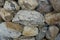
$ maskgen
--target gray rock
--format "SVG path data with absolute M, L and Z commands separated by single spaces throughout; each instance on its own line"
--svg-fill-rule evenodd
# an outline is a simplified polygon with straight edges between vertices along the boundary
M 60 40 L 60 35 L 59 33 L 55 39 L 56 40 Z
M 15 16 L 12 21 L 12 22 L 24 24 L 22 25 L 37 25 L 35 26 L 40 25 L 44 25 L 44 19 L 43 15 L 38 12 L 34 11 L 26 10 L 20 10 Z
M 44 13 L 45 12 L 48 13 L 46 12 L 51 12 L 52 8 L 48 1 L 49 0 L 38 0 L 39 6 L 38 4 L 37 11 Z
M 36 40 L 42 40 L 44 38 L 47 31 L 47 27 L 43 27 L 40 31 L 38 35 L 36 36 Z
M 39 5 L 38 4 L 37 0 L 18 0 L 18 2 L 22 9 L 30 9 L 31 10 L 37 8 L 35 7 Z
M 4 5 L 4 1 L 6 0 L 0 0 L 0 6 L 3 6 Z

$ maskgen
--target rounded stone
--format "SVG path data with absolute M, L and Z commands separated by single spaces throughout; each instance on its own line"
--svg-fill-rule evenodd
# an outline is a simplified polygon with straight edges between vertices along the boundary
M 35 7 L 39 5 L 38 4 L 37 0 L 18 0 L 18 2 L 22 9 L 30 9 L 31 10 L 37 8 Z
M 40 25 L 44 25 L 44 16 L 38 12 L 29 10 L 20 10 L 15 16 L 12 21 L 12 22 L 24 24 L 22 25 L 37 25 L 35 26 Z

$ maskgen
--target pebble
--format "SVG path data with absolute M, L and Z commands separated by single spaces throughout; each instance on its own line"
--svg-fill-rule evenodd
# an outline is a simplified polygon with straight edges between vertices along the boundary
M 0 7 L 4 5 L 4 0 L 0 0 Z
M 36 26 L 40 25 L 44 25 L 44 16 L 38 12 L 29 10 L 20 10 L 15 16 L 12 21 L 12 22 L 24 24 L 22 25 L 32 25 Z
M 56 40 L 54 38 L 56 37 L 59 31 L 59 28 L 55 26 L 50 26 L 47 32 L 46 33 L 46 38 L 52 40 Z
M 37 0 L 18 0 L 18 2 L 22 9 L 27 9 L 30 10 L 28 9 L 32 10 L 35 9 L 38 5 L 38 4 Z
M 16 2 L 14 1 L 5 1 L 5 3 L 4 8 L 8 11 L 14 12 L 20 9 L 20 8 Z
M 50 0 L 50 2 L 53 7 L 55 11 L 60 12 L 60 0 Z
M 33 27 L 30 26 L 25 26 L 23 31 L 22 35 L 27 36 L 36 36 L 38 33 L 38 28 L 36 27 L 31 26 Z
M 53 7 L 49 4 L 48 0 L 38 0 L 39 5 L 38 6 L 36 10 L 42 13 L 46 13 L 51 12 L 52 8 Z
M 18 24 L 17 24 L 10 22 L 4 22 L 0 24 L 0 35 L 6 37 L 17 38 L 21 35 L 22 27 L 23 26 L 21 26 Z
M 13 16 L 10 12 L 6 11 L 3 7 L 0 11 L 0 15 L 4 21 L 11 21 L 13 18 Z
M 56 24 L 60 24 L 60 13 L 49 13 L 45 15 L 45 21 L 50 25 Z

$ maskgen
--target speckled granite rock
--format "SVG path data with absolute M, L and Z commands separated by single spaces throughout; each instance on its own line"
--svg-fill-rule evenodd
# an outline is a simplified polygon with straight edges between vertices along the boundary
M 20 23 L 24 25 L 35 25 L 33 26 L 37 25 L 35 26 L 40 25 L 44 25 L 44 19 L 43 15 L 38 12 L 34 11 L 26 10 L 20 10 L 15 16 L 12 21 L 13 22 Z
M 48 0 L 38 0 L 39 6 L 38 4 L 37 11 L 44 13 L 44 12 L 48 13 L 46 12 L 51 12 L 52 8 L 53 7 L 49 4 Z
M 38 5 L 38 4 L 37 0 L 18 0 L 18 2 L 22 9 L 35 9 Z
M 19 10 L 20 7 L 18 5 L 15 1 L 5 1 L 5 3 L 4 8 L 8 11 L 10 11 L 14 12 L 18 10 Z
M 42 40 L 44 38 L 47 31 L 47 27 L 42 27 L 44 28 L 40 29 L 40 31 L 36 37 L 36 40 Z
M 57 35 L 59 31 L 58 27 L 54 26 L 50 26 L 48 31 L 46 33 L 46 38 L 51 40 L 55 40 L 55 38 Z
M 25 26 L 23 31 L 22 35 L 27 36 L 36 36 L 38 33 L 38 28 L 37 27 L 33 27 L 32 25 L 32 27 L 28 26 Z
M 13 16 L 10 12 L 6 11 L 3 7 L 0 11 L 0 15 L 4 21 L 11 21 L 13 17 Z
M 51 25 L 56 24 L 60 24 L 60 13 L 49 13 L 45 15 L 46 22 Z
M 4 0 L 0 0 L 0 6 L 3 6 L 4 4 Z
M 17 24 L 10 22 L 4 22 L 0 24 L 0 35 L 2 36 L 14 38 L 18 38 L 21 34 L 22 28 L 19 24 Z
M 55 10 L 55 11 L 60 12 L 60 0 L 50 0 L 50 2 Z

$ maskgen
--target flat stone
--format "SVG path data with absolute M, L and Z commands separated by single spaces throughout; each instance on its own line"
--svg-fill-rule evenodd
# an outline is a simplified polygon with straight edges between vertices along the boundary
M 21 25 L 10 22 L 4 22 L 0 24 L 0 35 L 6 37 L 17 38 L 21 35 L 22 27 Z
M 59 31 L 59 28 L 55 26 L 50 26 L 48 31 L 46 33 L 46 38 L 52 40 L 56 40 L 54 38 L 56 37 Z
M 38 28 L 37 27 L 33 27 L 25 26 L 23 31 L 22 35 L 27 36 L 36 36 L 38 33 Z
M 52 8 L 53 7 L 49 4 L 48 0 L 38 0 L 39 5 L 38 6 L 36 10 L 42 13 L 44 13 L 51 12 Z
M 38 4 L 37 0 L 18 0 L 18 2 L 22 9 L 31 9 L 29 10 L 35 9 L 38 5 Z
M 52 5 L 55 11 L 60 12 L 60 0 L 50 0 L 50 2 Z
M 35 25 L 33 26 L 37 25 L 36 26 L 40 25 L 44 25 L 44 16 L 38 12 L 29 10 L 20 10 L 15 16 L 12 21 L 12 22 L 24 24 L 22 25 Z
M 0 6 L 3 6 L 4 4 L 4 0 L 0 0 Z
M 15 1 L 5 1 L 5 3 L 4 8 L 8 11 L 13 11 L 11 12 L 19 10 L 20 7 L 18 5 Z
M 47 19 L 45 21 L 50 25 L 56 24 L 60 24 L 60 13 L 49 13 L 45 15 L 45 19 Z

